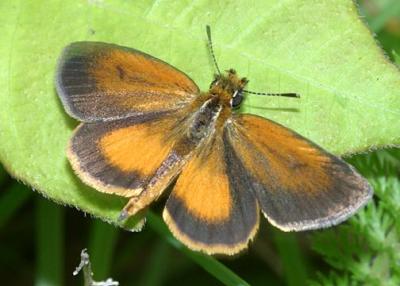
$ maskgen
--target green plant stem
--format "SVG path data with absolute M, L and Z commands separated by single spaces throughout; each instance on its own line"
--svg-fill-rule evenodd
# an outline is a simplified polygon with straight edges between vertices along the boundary
M 97 280 L 102 280 L 107 278 L 110 274 L 110 270 L 115 247 L 118 237 L 119 230 L 114 226 L 106 223 L 99 220 L 93 220 L 89 236 L 88 252 L 90 253 L 91 257 L 92 266 L 94 274 L 94 278 Z
M 278 252 L 281 259 L 284 276 L 284 278 L 286 281 L 286 285 L 291 286 L 301 286 L 306 285 L 307 277 L 307 262 L 302 253 L 297 240 L 296 234 L 292 233 L 285 233 L 281 231 L 274 229 L 274 240 L 277 247 Z
M 192 251 L 187 248 L 173 237 L 164 223 L 155 213 L 149 212 L 147 217 L 149 226 L 156 232 L 161 236 L 165 238 L 171 245 L 179 250 L 191 259 L 208 272 L 214 277 L 226 285 L 233 286 L 245 285 L 249 285 L 249 284 L 213 257 L 196 252 Z
M 12 217 L 24 204 L 30 198 L 33 193 L 29 188 L 17 182 L 13 182 L 12 185 L 2 192 L 0 199 L 0 228 L 4 226 Z
M 151 256 L 146 266 L 146 269 L 142 276 L 141 283 L 138 285 L 145 286 L 159 286 L 163 285 L 163 279 L 167 273 L 169 267 L 165 267 L 168 263 L 169 256 L 170 250 L 170 246 L 163 239 L 159 239 L 153 248 Z
M 60 286 L 64 285 L 64 248 L 64 208 L 53 203 L 41 197 L 37 197 L 36 214 L 36 263 L 37 267 L 36 271 L 35 286 L 50 286 L 55 285 Z

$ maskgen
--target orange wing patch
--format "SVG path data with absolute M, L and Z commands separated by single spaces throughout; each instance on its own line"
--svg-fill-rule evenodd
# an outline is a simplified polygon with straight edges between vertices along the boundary
M 222 151 L 215 149 L 209 150 L 209 154 L 203 154 L 201 159 L 198 157 L 190 161 L 183 170 L 174 188 L 174 193 L 175 198 L 181 201 L 185 207 L 192 215 L 209 222 L 220 222 L 230 218 L 233 201 L 229 187 L 229 180 L 226 173 L 223 155 Z
M 145 109 L 165 110 L 166 106 L 172 108 L 171 104 L 176 104 L 179 102 L 184 102 L 189 97 L 198 94 L 197 86 L 185 75 L 169 65 L 149 56 L 138 52 L 134 53 L 128 53 L 124 50 L 118 49 L 113 49 L 99 56 L 89 71 L 97 83 L 96 88 L 111 97 L 113 97 L 123 106 L 130 109 L 140 110 Z M 130 96 L 133 94 L 137 96 Z
M 141 124 L 110 131 L 99 139 L 98 146 L 105 159 L 113 166 L 119 169 L 123 172 L 137 172 L 146 177 L 152 175 L 157 167 L 161 165 L 170 151 L 174 142 L 173 140 L 167 140 L 161 129 L 158 133 L 155 129 L 158 128 L 152 124 Z M 160 125 L 167 128 L 172 126 L 172 122 L 161 122 Z
M 100 191 L 128 197 L 140 194 L 146 184 L 154 175 L 173 147 L 176 137 L 165 134 L 164 130 L 174 130 L 175 119 L 167 118 L 153 118 L 149 120 L 144 117 L 140 119 L 132 118 L 104 123 L 86 123 L 77 128 L 68 148 L 68 156 L 74 170 L 84 182 Z
M 372 194 L 371 188 L 365 179 L 360 176 L 352 167 L 339 158 L 328 153 L 316 145 L 292 131 L 276 123 L 254 115 L 238 115 L 233 118 L 232 123 L 228 124 L 225 130 L 224 139 L 233 149 L 235 154 L 244 165 L 251 182 L 251 187 L 256 195 L 261 206 L 262 211 L 272 224 L 285 231 L 315 229 L 340 223 L 354 213 L 368 201 Z
M 190 103 L 200 93 L 196 84 L 182 72 L 168 64 L 151 56 L 136 50 L 111 44 L 96 42 L 77 42 L 66 47 L 60 59 L 58 66 L 56 85 L 58 93 L 67 112 L 72 116 L 83 122 L 106 121 L 146 114 L 176 110 Z
M 244 161 L 246 166 L 257 179 L 270 186 L 277 185 L 271 190 L 288 189 L 295 191 L 307 192 L 312 193 L 322 191 L 332 183 L 330 174 L 326 172 L 325 167 L 331 163 L 331 157 L 326 154 L 323 150 L 318 148 L 307 140 L 292 132 L 288 129 L 260 117 L 247 115 L 241 117 L 236 127 L 244 138 L 244 142 L 251 142 L 251 146 L 242 143 L 235 146 Z M 256 163 L 260 161 L 260 155 L 267 160 L 268 168 L 268 173 Z M 260 154 L 252 152 L 251 148 L 255 148 Z

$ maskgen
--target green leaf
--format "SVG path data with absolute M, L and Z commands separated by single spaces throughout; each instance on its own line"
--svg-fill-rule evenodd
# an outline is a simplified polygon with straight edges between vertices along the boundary
M 205 24 L 211 24 L 216 55 L 222 69 L 236 68 L 240 75 L 248 77 L 251 81 L 248 89 L 256 91 L 301 93 L 301 100 L 251 96 L 245 101 L 243 111 L 260 114 L 288 126 L 337 154 L 357 152 L 373 147 L 400 143 L 400 124 L 393 124 L 400 119 L 400 77 L 397 68 L 387 61 L 359 17 L 351 0 L 319 1 L 253 1 L 250 6 L 247 1 L 127 1 L 117 0 L 99 1 L 28 1 L 18 0 L 0 2 L 0 91 L 0 160 L 11 174 L 29 184 L 49 198 L 60 203 L 71 205 L 108 221 L 114 221 L 126 200 L 97 192 L 83 185 L 72 172 L 65 155 L 65 148 L 73 130 L 78 123 L 66 115 L 54 90 L 54 77 L 56 62 L 63 47 L 73 41 L 86 40 L 106 41 L 139 49 L 164 60 L 184 71 L 194 79 L 202 89 L 206 90 L 212 78 L 213 68 L 206 45 Z

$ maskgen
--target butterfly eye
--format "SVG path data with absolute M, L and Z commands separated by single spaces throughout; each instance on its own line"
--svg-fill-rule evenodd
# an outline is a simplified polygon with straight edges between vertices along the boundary
M 236 90 L 233 95 L 231 101 L 231 105 L 233 109 L 234 107 L 234 109 L 239 107 L 243 99 L 243 94 L 242 90 Z

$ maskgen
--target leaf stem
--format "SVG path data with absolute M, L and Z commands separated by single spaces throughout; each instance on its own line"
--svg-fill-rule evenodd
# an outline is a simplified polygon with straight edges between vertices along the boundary
M 89 241 L 88 248 L 92 258 L 92 262 L 93 268 L 95 272 L 95 278 L 101 280 L 106 278 L 109 274 L 110 270 L 116 242 L 118 238 L 119 230 L 114 226 L 106 223 L 99 220 L 93 220 L 89 236 Z
M 306 267 L 307 263 L 304 257 L 301 252 L 296 235 L 292 233 L 284 233 L 281 231 L 274 229 L 274 240 L 278 250 L 279 256 L 281 258 L 284 276 L 286 280 L 286 284 L 289 286 L 301 286 L 306 285 L 307 279 L 307 269 Z
M 55 204 L 48 200 L 41 197 L 37 197 L 36 214 L 36 250 L 37 268 L 35 285 L 38 286 L 59 285 L 60 286 L 64 285 L 64 275 L 63 271 L 64 267 L 64 208 Z

